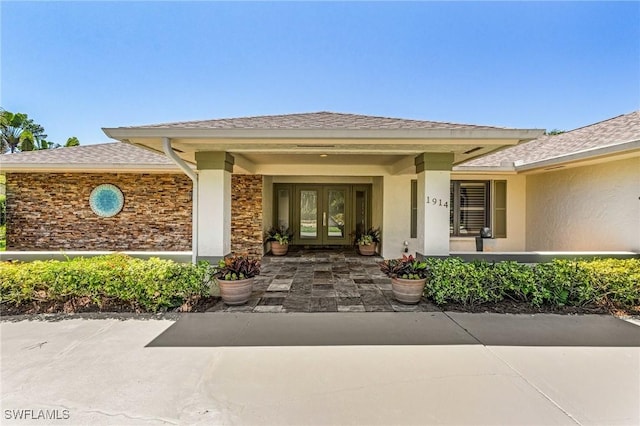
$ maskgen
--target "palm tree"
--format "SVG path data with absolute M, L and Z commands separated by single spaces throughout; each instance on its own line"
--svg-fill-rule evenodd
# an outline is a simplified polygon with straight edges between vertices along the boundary
M 19 149 L 24 151 L 36 149 L 46 146 L 48 147 L 47 136 L 44 132 L 44 128 L 38 124 L 34 123 L 33 120 L 28 118 L 27 114 L 21 113 L 12 113 L 0 108 L 0 152 L 10 151 L 12 153 Z
M 64 146 L 66 147 L 79 146 L 80 144 L 80 143 L 77 137 L 73 136 L 69 138 L 68 138 Z

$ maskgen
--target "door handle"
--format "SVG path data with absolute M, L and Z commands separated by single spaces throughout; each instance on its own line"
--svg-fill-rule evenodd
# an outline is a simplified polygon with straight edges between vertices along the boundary
M 323 227 L 326 227 L 327 226 L 326 219 L 326 212 L 323 212 Z

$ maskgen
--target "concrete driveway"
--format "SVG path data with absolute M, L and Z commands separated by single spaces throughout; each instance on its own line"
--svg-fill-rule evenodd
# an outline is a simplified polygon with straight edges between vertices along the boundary
M 508 315 L 444 313 L 403 313 L 243 314 L 213 313 L 182 315 L 177 322 L 169 319 L 67 319 L 59 321 L 7 321 L 0 323 L 2 350 L 1 366 L 2 424 L 119 425 L 139 424 L 390 425 L 481 425 L 635 425 L 640 424 L 640 326 L 606 316 Z

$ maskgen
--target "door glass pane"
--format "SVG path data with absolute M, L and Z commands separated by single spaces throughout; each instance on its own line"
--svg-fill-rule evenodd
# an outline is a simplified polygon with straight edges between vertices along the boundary
M 411 202 L 410 211 L 411 215 L 410 230 L 410 238 L 417 238 L 417 220 L 418 214 L 417 207 L 418 203 L 417 198 L 417 180 L 411 180 L 411 187 L 410 185 L 411 192 Z
M 300 190 L 300 238 L 317 238 L 318 234 L 317 211 L 317 203 L 318 199 L 316 190 Z
M 327 204 L 328 202 L 328 237 L 345 237 L 345 199 L 346 191 L 342 190 L 329 190 Z
M 355 213 L 356 231 L 356 235 L 360 235 L 366 231 L 367 224 L 366 221 L 366 195 L 365 191 L 355 191 L 355 201 L 356 209 Z
M 289 228 L 290 224 L 289 219 L 290 203 L 289 190 L 285 189 L 280 189 L 278 192 L 278 204 L 277 208 L 278 214 L 277 223 L 279 228 Z

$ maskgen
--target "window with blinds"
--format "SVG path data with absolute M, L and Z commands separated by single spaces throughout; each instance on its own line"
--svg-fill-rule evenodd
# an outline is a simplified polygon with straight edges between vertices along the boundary
M 453 236 L 476 236 L 480 234 L 481 228 L 490 226 L 489 213 L 489 181 L 451 181 L 450 220 L 450 234 Z
M 450 181 L 450 236 L 474 237 L 479 235 L 482 227 L 491 227 L 494 238 L 507 238 L 506 216 L 507 202 L 506 203 L 507 181 L 493 181 L 493 196 L 491 196 L 491 181 Z M 417 238 L 417 180 L 411 180 L 411 238 Z M 493 199 L 493 212 L 491 206 L 491 199 Z

